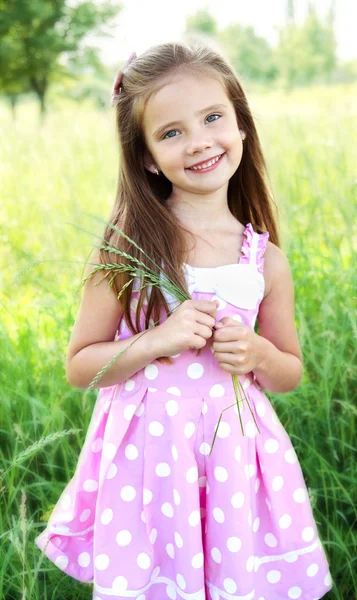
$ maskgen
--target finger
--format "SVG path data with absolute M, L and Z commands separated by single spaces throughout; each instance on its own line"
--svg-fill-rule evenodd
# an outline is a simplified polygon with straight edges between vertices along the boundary
M 197 300 L 193 300 L 193 305 L 197 310 L 211 315 L 215 318 L 216 312 L 217 312 L 218 300 L 216 301 Z
M 221 353 L 237 354 L 237 350 L 239 350 L 236 343 L 231 341 L 225 342 L 219 342 L 216 341 L 212 342 L 212 349 L 216 357 L 218 353 L 223 354 Z

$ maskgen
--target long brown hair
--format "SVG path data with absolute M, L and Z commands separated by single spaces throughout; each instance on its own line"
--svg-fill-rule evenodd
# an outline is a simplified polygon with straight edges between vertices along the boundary
M 274 203 L 266 185 L 266 166 L 258 136 L 246 97 L 234 71 L 223 56 L 202 41 L 164 43 L 150 48 L 132 62 L 125 73 L 120 94 L 116 95 L 113 102 L 116 108 L 116 119 L 119 142 L 119 175 L 115 205 L 110 221 L 138 244 L 158 265 L 163 264 L 165 271 L 174 282 L 188 293 L 187 285 L 182 268 L 185 257 L 187 238 L 187 231 L 165 204 L 172 191 L 172 183 L 163 175 L 153 175 L 144 166 L 145 141 L 142 123 L 142 117 L 147 101 L 176 69 L 209 75 L 222 83 L 235 109 L 239 126 L 246 134 L 242 159 L 228 186 L 228 205 L 231 213 L 244 225 L 251 222 L 255 230 L 261 233 L 269 230 L 271 242 L 279 246 L 277 227 L 273 209 Z M 124 289 L 121 299 L 125 318 L 133 334 L 140 332 L 140 316 L 145 298 L 147 302 L 145 330 L 153 313 L 154 322 L 159 320 L 161 307 L 169 314 L 169 308 L 162 291 L 153 285 L 148 298 L 146 288 L 140 291 L 134 325 L 130 313 L 130 304 L 133 287 L 133 282 Z M 108 226 L 105 230 L 104 239 L 113 243 L 152 268 L 152 263 L 138 250 Z M 121 289 L 131 278 L 123 271 L 116 277 L 116 288 Z M 102 260 L 118 261 L 118 256 L 102 252 Z M 160 362 L 173 362 L 169 358 L 160 357 Z

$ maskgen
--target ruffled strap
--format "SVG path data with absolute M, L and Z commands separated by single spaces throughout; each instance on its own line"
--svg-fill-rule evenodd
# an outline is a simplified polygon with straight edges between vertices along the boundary
M 242 255 L 240 259 L 240 264 L 247 264 L 256 263 L 258 272 L 263 273 L 264 265 L 264 254 L 266 249 L 269 236 L 269 232 L 262 233 L 260 234 L 254 231 L 251 223 L 248 223 L 245 228 L 243 235 L 243 244 L 241 249 Z

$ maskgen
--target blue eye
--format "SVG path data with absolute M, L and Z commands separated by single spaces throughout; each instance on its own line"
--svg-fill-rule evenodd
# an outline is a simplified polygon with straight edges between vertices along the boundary
M 171 130 L 165 134 L 163 138 L 164 139 L 170 139 L 168 138 L 177 137 L 175 136 L 169 136 L 169 134 L 174 132 L 178 130 Z
M 213 115 L 209 115 L 207 118 L 207 120 L 211 117 L 216 117 L 220 118 L 220 115 L 216 114 L 211 114 Z M 218 119 L 214 119 L 214 120 L 208 122 L 213 122 Z

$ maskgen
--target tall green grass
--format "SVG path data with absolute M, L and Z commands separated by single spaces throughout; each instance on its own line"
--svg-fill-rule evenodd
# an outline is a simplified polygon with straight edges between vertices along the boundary
M 0 483 L 0 598 L 12 599 L 91 598 L 91 586 L 78 583 L 42 557 L 34 542 L 68 480 L 72 477 L 97 395 L 70 388 L 65 379 L 64 358 L 79 299 L 78 288 L 82 275 L 82 264 L 92 249 L 93 239 L 72 226 L 77 224 L 98 233 L 101 229 L 85 216 L 89 212 L 107 219 L 115 190 L 118 160 L 111 112 L 98 113 L 90 108 L 67 105 L 50 113 L 43 127 L 38 130 L 36 108 L 30 104 L 22 107 L 14 124 L 6 107 L 0 106 L 1 139 L 0 144 L 0 236 L 2 244 L 0 276 L 1 323 L 0 328 L 0 458 L 3 471 Z M 357 596 L 357 455 L 356 451 L 357 391 L 356 253 L 357 249 L 357 170 L 354 157 L 357 134 L 356 88 L 333 87 L 299 91 L 288 96 L 275 91 L 261 95 L 248 94 L 268 164 L 272 188 L 280 210 L 283 247 L 289 258 L 295 285 L 296 319 L 304 357 L 304 377 L 299 389 L 286 395 L 268 394 L 297 451 L 309 491 L 315 517 L 335 584 L 328 599 L 351 600 Z M 58 260 L 24 271 L 15 281 L 13 277 L 34 260 Z

